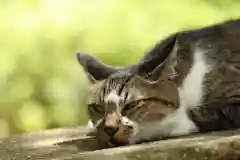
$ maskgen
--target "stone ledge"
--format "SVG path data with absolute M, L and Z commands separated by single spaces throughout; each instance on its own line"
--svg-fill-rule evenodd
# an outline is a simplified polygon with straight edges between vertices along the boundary
M 207 134 L 201 134 L 182 137 L 166 140 L 142 144 L 123 147 L 109 149 L 97 150 L 98 148 L 97 144 L 94 138 L 84 136 L 88 129 L 87 127 L 74 127 L 70 128 L 65 128 L 55 129 L 39 132 L 27 133 L 29 134 L 16 135 L 0 140 L 0 160 L 7 160 L 12 159 L 21 160 L 32 159 L 30 160 L 41 159 L 47 160 L 50 159 L 64 159 L 95 160 L 95 159 L 99 160 L 103 159 L 106 160 L 110 159 L 119 160 L 144 160 L 148 159 L 157 160 L 209 160 L 240 160 L 240 130 L 215 132 Z

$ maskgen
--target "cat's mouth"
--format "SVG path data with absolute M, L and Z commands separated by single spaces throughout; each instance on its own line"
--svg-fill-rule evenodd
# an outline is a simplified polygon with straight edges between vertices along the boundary
M 101 123 L 98 124 L 98 126 L 96 126 L 95 131 L 94 133 L 90 133 L 91 135 L 97 137 L 97 139 L 98 139 L 106 144 L 107 143 L 109 147 L 115 147 L 119 146 L 128 145 L 129 143 L 129 139 L 133 134 L 135 130 L 134 126 L 128 123 L 121 123 L 114 127 L 106 127 L 104 124 L 104 120 L 102 120 Z M 123 120 L 126 121 L 126 120 L 127 119 Z
M 117 133 L 114 135 L 110 137 L 109 138 L 107 143 L 109 146 L 110 147 L 116 147 L 128 145 L 130 144 L 129 142 L 129 138 L 131 135 L 132 131 L 128 130 L 129 131 L 125 131 L 125 133 Z

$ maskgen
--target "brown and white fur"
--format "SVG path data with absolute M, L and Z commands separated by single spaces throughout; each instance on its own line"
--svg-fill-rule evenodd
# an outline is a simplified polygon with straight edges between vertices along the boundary
M 115 110 L 104 114 L 104 125 L 109 126 L 115 126 L 119 122 L 125 126 L 130 126 L 131 130 L 127 137 L 127 144 L 134 144 L 145 140 L 158 139 L 162 139 L 168 137 L 184 135 L 197 132 L 236 128 L 240 127 L 234 118 L 240 116 L 240 111 L 237 116 L 232 114 L 240 110 L 238 105 L 231 106 L 236 103 L 239 104 L 240 88 L 240 81 L 237 79 L 240 78 L 240 20 L 233 20 L 200 29 L 180 32 L 173 34 L 162 41 L 151 50 L 137 63 L 131 66 L 127 66 L 122 68 L 116 68 L 105 65 L 90 55 L 78 53 L 78 60 L 88 74 L 94 82 L 94 86 L 99 86 L 90 94 L 94 94 L 94 97 L 99 96 L 98 92 L 108 79 L 112 79 L 116 87 L 118 84 L 118 80 L 115 81 L 114 77 L 119 77 L 128 78 L 132 86 L 124 91 L 129 93 L 128 97 L 124 99 L 124 93 L 119 94 L 117 90 L 111 89 L 103 96 L 103 105 L 114 104 L 110 106 L 115 106 Z M 127 101 L 132 96 L 144 97 L 144 91 L 151 93 L 158 88 L 151 88 L 152 83 L 157 81 L 161 72 L 165 68 L 165 64 L 170 67 L 169 75 L 174 75 L 173 81 L 177 84 L 177 89 L 179 97 L 179 105 L 168 113 L 146 123 L 135 121 L 128 117 L 121 114 L 121 110 L 125 105 L 123 101 Z M 147 84 L 146 90 L 141 90 L 141 85 L 135 86 L 133 81 L 137 82 L 140 79 L 144 79 Z M 93 127 L 102 123 L 103 119 L 99 117 L 98 122 L 89 121 L 89 124 Z M 163 90 L 159 90 L 159 94 L 163 94 Z M 215 116 L 210 119 L 209 115 Z M 152 92 L 148 91 L 152 89 Z

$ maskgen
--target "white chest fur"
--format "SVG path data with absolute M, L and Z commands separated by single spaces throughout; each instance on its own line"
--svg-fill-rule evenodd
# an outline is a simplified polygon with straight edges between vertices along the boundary
M 189 72 L 185 78 L 182 84 L 179 88 L 180 103 L 180 107 L 174 114 L 172 121 L 175 121 L 176 125 L 172 131 L 172 135 L 181 135 L 186 134 L 197 131 L 197 127 L 194 124 L 189 118 L 187 114 L 187 110 L 198 106 L 201 102 L 203 98 L 204 92 L 203 83 L 205 75 L 205 74 L 209 72 L 210 68 L 205 59 L 203 51 L 199 50 L 196 50 L 193 56 L 193 63 L 191 68 Z
M 185 78 L 182 84 L 183 85 L 179 87 L 180 103 L 182 105 L 183 105 L 188 108 L 195 107 L 195 106 L 200 104 L 202 100 L 204 92 L 203 89 L 203 83 L 205 75 L 210 70 L 210 66 L 206 63 L 206 61 L 204 57 L 204 53 L 202 51 L 198 50 L 196 51 L 195 52 L 193 58 L 193 63 L 191 68 L 189 72 Z

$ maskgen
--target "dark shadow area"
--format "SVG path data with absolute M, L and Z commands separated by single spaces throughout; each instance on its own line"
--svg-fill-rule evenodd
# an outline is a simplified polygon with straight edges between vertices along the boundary
M 98 150 L 102 149 L 98 144 L 98 143 L 95 137 L 91 137 L 87 138 L 80 139 L 68 140 L 69 141 L 60 142 L 53 145 L 56 145 L 62 147 L 75 147 L 79 152 L 90 151 Z

